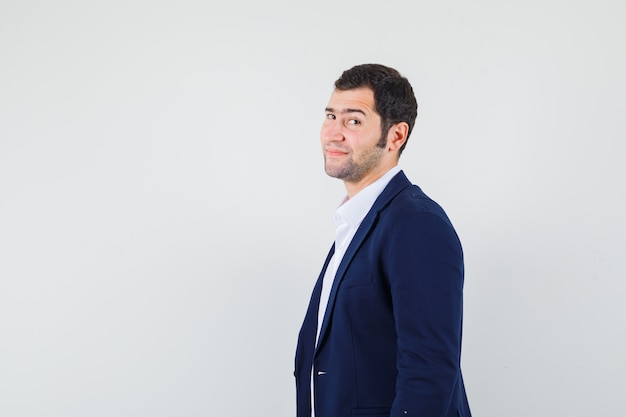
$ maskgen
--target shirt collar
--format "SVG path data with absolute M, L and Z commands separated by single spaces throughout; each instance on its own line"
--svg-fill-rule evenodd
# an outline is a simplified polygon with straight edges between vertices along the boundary
M 351 198 L 345 197 L 340 205 L 335 212 L 334 217 L 335 224 L 338 225 L 345 221 L 351 228 L 357 227 L 367 214 L 380 194 L 395 175 L 402 170 L 396 165 L 389 170 L 381 177 L 377 180 L 363 189 Z

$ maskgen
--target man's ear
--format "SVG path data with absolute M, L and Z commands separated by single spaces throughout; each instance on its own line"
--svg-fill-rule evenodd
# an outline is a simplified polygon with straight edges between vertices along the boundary
M 387 141 L 388 146 L 388 150 L 393 151 L 398 151 L 407 140 L 408 136 L 409 127 L 406 122 L 401 122 L 392 126 L 389 131 Z

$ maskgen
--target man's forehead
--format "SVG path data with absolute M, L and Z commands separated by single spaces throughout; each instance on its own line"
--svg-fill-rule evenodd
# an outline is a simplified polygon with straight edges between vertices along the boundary
M 341 113 L 358 112 L 366 114 L 371 113 L 376 113 L 375 109 L 374 96 L 373 91 L 368 88 L 357 88 L 359 89 L 341 90 L 334 90 L 330 98 L 327 109 L 332 111 Z

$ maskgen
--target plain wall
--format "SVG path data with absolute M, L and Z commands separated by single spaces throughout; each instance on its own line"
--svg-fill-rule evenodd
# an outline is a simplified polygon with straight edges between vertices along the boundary
M 312 286 L 333 238 L 332 213 L 344 194 L 343 185 L 324 175 L 318 135 L 333 81 L 348 67 L 370 61 L 395 67 L 412 81 L 420 108 L 416 127 L 400 163 L 409 177 L 446 209 L 464 244 L 466 267 L 463 367 L 471 406 L 476 417 L 625 417 L 626 363 L 626 221 L 626 152 L 626 3 L 622 1 L 402 1 L 232 2 L 180 1 L 0 1 L 0 415 L 13 417 L 188 416 L 294 416 L 293 352 Z

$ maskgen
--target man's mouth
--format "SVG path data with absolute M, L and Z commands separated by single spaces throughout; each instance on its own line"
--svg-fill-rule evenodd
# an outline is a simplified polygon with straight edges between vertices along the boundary
M 348 151 L 340 149 L 334 148 L 329 148 L 325 150 L 327 156 L 332 157 L 339 157 L 344 156 L 348 154 Z

